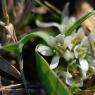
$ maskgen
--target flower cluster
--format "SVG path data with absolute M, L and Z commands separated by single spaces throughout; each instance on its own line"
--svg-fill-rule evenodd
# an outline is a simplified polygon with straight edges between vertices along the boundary
M 74 23 L 76 19 L 74 17 L 70 17 L 70 19 L 67 14 L 62 21 L 62 23 L 60 24 L 54 22 L 52 23 L 42 23 L 38 21 L 37 20 L 37 25 L 39 25 L 41 27 L 50 27 L 54 26 L 58 28 L 60 32 L 56 37 L 50 39 L 50 40 L 52 43 L 52 45 L 51 46 L 43 45 L 42 44 L 37 47 L 38 52 L 45 56 L 53 56 L 53 57 L 50 64 L 50 68 L 55 70 L 55 69 L 59 67 L 59 64 L 66 64 L 61 66 L 61 67 L 64 66 L 63 68 L 66 68 L 61 70 L 59 75 L 61 75 L 65 81 L 66 84 L 70 86 L 71 86 L 76 83 L 81 87 L 84 85 L 83 83 L 85 79 L 91 78 L 95 72 L 95 58 L 94 60 L 95 54 L 95 32 L 92 32 L 87 35 L 85 32 L 86 31 L 82 28 L 79 28 L 76 32 L 70 35 L 65 37 L 64 33 L 67 29 L 70 26 Z M 66 12 L 68 7 L 69 6 L 66 6 L 64 11 Z M 62 59 L 63 59 L 63 62 L 59 60 Z
M 53 40 L 52 38 L 53 42 L 53 43 L 52 47 L 51 47 L 44 45 L 39 45 L 37 48 L 37 49 L 42 55 L 47 56 L 53 56 L 52 60 L 51 61 L 50 68 L 52 69 L 56 69 L 58 66 L 61 57 L 62 58 L 63 58 L 66 63 L 63 63 L 68 65 L 66 66 L 64 71 L 61 72 L 61 75 L 62 73 L 64 79 L 65 79 L 66 84 L 70 85 L 71 87 L 74 83 L 78 83 L 80 85 L 78 86 L 83 86 L 83 81 L 88 78 L 92 77 L 92 76 L 95 72 L 95 66 L 94 53 L 92 52 L 95 52 L 95 39 L 94 41 L 95 32 L 90 33 L 89 36 L 86 36 L 83 29 L 81 28 L 76 32 L 78 33 L 74 33 L 71 35 L 66 37 L 65 38 L 63 34 L 58 34 Z

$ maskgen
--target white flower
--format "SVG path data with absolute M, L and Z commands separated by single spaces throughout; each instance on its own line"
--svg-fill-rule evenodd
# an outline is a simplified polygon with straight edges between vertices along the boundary
M 44 45 L 40 45 L 37 47 L 37 51 L 41 53 L 42 55 L 47 56 L 53 56 L 53 50 L 49 47 Z M 51 69 L 54 69 L 58 66 L 60 57 L 61 56 L 55 55 L 52 59 L 50 66 Z
M 59 32 L 62 34 L 76 21 L 76 18 L 73 16 L 69 17 L 69 12 L 67 11 L 69 11 L 68 7 L 69 9 L 69 4 L 68 2 L 64 8 L 63 12 L 62 21 L 61 23 L 51 22 L 46 22 L 48 23 L 41 22 L 38 20 L 36 20 L 36 22 L 37 26 L 42 27 L 54 27 L 58 28 Z
M 81 59 L 80 61 L 79 59 L 80 67 L 83 77 L 82 75 L 83 80 L 84 79 L 86 79 L 86 74 L 89 69 L 89 66 L 87 60 L 83 59 Z
M 52 59 L 50 66 L 51 69 L 54 69 L 58 66 L 59 62 L 60 56 L 54 56 Z
M 60 58 L 63 57 L 63 53 L 65 52 L 66 47 L 64 45 L 64 35 L 60 34 L 56 36 L 55 39 L 51 39 L 54 40 L 51 42 L 53 42 L 51 46 L 51 47 L 44 45 L 40 45 L 37 47 L 38 53 L 39 51 L 42 55 L 47 56 L 53 56 L 53 57 L 51 61 L 50 68 L 53 69 L 54 69 L 58 66 Z M 72 54 L 69 53 L 71 52 L 67 51 L 66 52 L 64 56 L 65 59 L 67 60 L 72 59 Z M 68 57 L 69 56 L 69 59 L 65 57 Z M 67 55 L 68 54 L 69 54 L 71 55 Z
M 64 39 L 64 44 L 71 50 L 73 48 L 73 44 L 71 43 L 72 37 L 73 39 L 72 35 L 68 36 Z
M 69 36 L 65 37 L 64 42 L 65 46 L 66 45 L 71 51 L 73 47 L 81 43 L 82 40 L 85 36 L 83 28 L 79 28 L 78 32 L 76 33 L 74 33 Z
M 65 79 L 66 84 L 70 85 L 68 86 L 73 86 L 74 83 L 78 83 L 81 88 L 83 85 L 83 79 L 78 79 L 80 80 L 76 79 L 76 80 L 73 78 L 66 78 L 66 81 Z
M 64 70 L 63 75 L 63 76 L 65 79 L 65 83 L 70 86 L 73 86 L 74 83 L 78 83 L 81 88 L 83 85 L 83 81 L 88 77 L 86 75 L 89 69 L 89 65 L 87 61 L 88 60 L 82 59 L 79 60 L 79 64 L 78 66 L 77 61 L 73 61 L 73 63 L 70 63 L 72 64 L 67 67 L 67 71 L 65 72 Z
M 40 45 L 37 47 L 37 51 L 41 53 L 42 55 L 47 56 L 52 56 L 53 54 L 53 52 L 50 47 L 49 47 L 45 45 Z
M 69 61 L 73 59 L 74 59 L 74 54 L 70 51 L 68 50 L 67 49 L 63 55 L 63 58 L 67 61 Z
M 85 58 L 86 55 L 90 52 L 90 48 L 89 45 L 90 45 L 87 37 L 85 35 L 84 37 L 79 44 L 75 46 L 73 50 L 75 57 L 76 58 Z
M 83 59 L 82 59 L 80 60 L 79 61 L 81 70 L 85 72 L 87 72 L 89 68 L 89 66 L 87 60 Z
M 40 20 L 36 20 L 36 22 L 37 26 L 42 27 L 54 27 L 58 28 L 59 32 L 62 34 L 68 29 L 67 25 L 70 27 L 70 26 L 76 21 L 71 19 L 75 17 L 71 17 L 69 18 L 68 18 L 67 22 L 69 23 L 65 24 L 67 23 L 64 22 L 60 24 L 55 22 L 47 22 L 47 23 L 39 21 Z
M 78 78 L 79 79 L 74 78 L 70 72 L 68 70 L 67 72 L 63 72 L 63 76 L 65 79 L 65 83 L 70 86 L 73 86 L 74 83 L 78 83 L 81 88 L 83 85 L 83 79 L 81 77 L 80 79 Z

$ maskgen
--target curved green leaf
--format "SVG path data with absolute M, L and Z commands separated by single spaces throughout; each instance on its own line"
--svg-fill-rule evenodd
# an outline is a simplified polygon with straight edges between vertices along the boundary
M 14 44 L 11 44 L 3 46 L 0 47 L 0 50 L 4 50 L 16 55 L 22 52 L 22 49 L 25 44 L 30 40 L 33 40 L 35 38 L 40 38 L 45 42 L 47 42 L 45 43 L 51 46 L 52 45 L 52 41 L 49 41 L 55 37 L 51 36 L 52 35 L 56 35 L 52 33 L 49 34 L 45 32 L 39 32 L 41 31 L 37 32 L 35 32 L 37 31 L 33 32 L 29 34 L 28 34 L 21 39 L 21 40 Z M 51 35 L 50 36 L 50 34 L 51 34 Z
M 17 55 L 19 52 L 18 48 L 18 44 L 17 43 L 15 44 L 10 44 L 3 46 L 0 47 L 0 50 L 4 50 L 11 53 L 12 54 L 13 54 Z
M 65 36 L 71 35 L 74 31 L 74 30 L 78 28 L 81 24 L 82 23 L 87 19 L 93 15 L 95 14 L 95 11 L 91 11 L 93 12 L 90 12 L 85 15 L 78 20 L 65 32 Z
M 36 58 L 37 64 L 37 68 L 40 79 L 41 82 L 47 94 L 48 95 L 72 95 L 68 88 L 67 87 L 56 75 L 50 68 L 48 64 L 44 58 L 37 52 L 36 53 Z
M 25 45 L 29 40 L 33 40 L 31 39 L 38 37 L 36 38 L 41 38 L 42 39 L 49 45 L 51 45 L 53 43 L 49 40 L 53 38 L 54 37 L 49 34 L 45 32 L 37 31 L 39 32 L 35 32 L 28 34 L 22 38 L 19 42 L 19 44 L 24 44 Z

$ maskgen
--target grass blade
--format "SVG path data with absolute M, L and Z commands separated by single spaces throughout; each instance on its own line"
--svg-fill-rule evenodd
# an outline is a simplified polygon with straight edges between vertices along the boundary
M 90 12 L 85 15 L 78 20 L 65 32 L 65 36 L 67 36 L 71 35 L 74 31 L 75 30 L 87 19 L 93 15 L 95 14 L 95 11 L 91 11 L 93 12 Z

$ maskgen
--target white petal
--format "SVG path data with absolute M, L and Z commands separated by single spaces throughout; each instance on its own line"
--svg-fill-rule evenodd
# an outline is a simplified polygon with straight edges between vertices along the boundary
M 49 56 L 53 55 L 53 53 L 50 47 L 43 45 L 39 45 L 37 48 L 38 52 L 39 52 L 43 55 L 45 56 Z
M 74 82 L 75 81 L 71 78 L 66 78 L 65 81 L 67 85 L 72 86 Z
M 80 61 L 80 67 L 82 70 L 83 71 L 87 72 L 89 68 L 89 66 L 87 60 L 83 59 L 81 60 Z
M 77 50 L 79 46 L 80 45 L 76 45 L 74 49 L 74 54 L 75 58 L 78 58 L 78 54 Z
M 54 27 L 52 26 L 56 27 L 59 27 L 59 24 L 55 22 L 42 22 L 38 20 L 36 20 L 36 24 L 40 27 Z
M 50 66 L 51 69 L 54 69 L 58 66 L 60 57 L 58 56 L 54 56 L 52 59 Z
M 73 16 L 72 15 L 69 19 L 69 23 L 70 22 L 74 23 L 76 20 L 77 19 Z
M 65 26 L 65 24 L 60 24 L 59 29 L 60 33 L 63 34 L 64 34 L 65 30 L 64 32 Z
M 66 61 L 69 61 L 74 58 L 74 57 L 73 53 L 68 50 L 67 49 L 63 56 Z
M 64 39 L 64 44 L 71 50 L 73 46 L 73 44 L 71 44 L 72 36 L 69 36 Z
M 66 78 L 65 80 L 66 84 L 70 85 L 68 86 L 74 86 L 72 85 L 76 82 L 80 84 L 79 85 L 81 88 L 83 85 L 83 79 L 77 80 L 76 80 L 72 78 Z

